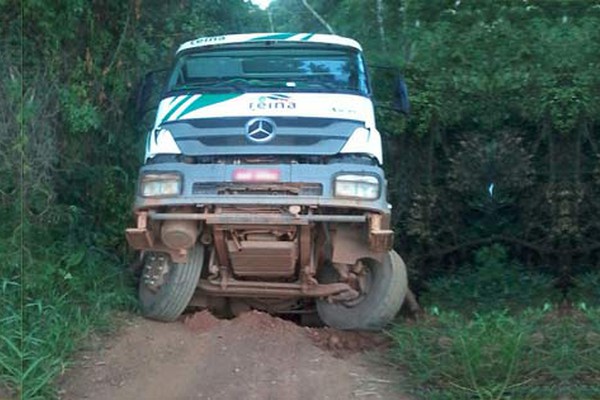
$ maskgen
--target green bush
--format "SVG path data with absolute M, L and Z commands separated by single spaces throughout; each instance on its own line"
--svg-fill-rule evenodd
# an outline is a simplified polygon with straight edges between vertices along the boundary
M 0 290 L 0 330 L 0 390 L 5 384 L 13 388 L 18 387 L 21 381 L 21 352 L 20 348 L 21 338 L 21 315 L 18 306 L 18 294 L 19 286 L 17 282 L 6 280 L 2 280 Z
M 96 247 L 84 236 L 80 236 L 78 242 L 69 240 L 68 228 L 56 236 L 48 236 L 50 227 L 25 236 L 31 239 L 21 253 L 8 251 L 11 247 L 0 247 L 0 257 L 12 261 L 2 267 L 0 276 L 12 277 L 0 281 L 0 376 L 0 380 L 16 391 L 19 398 L 47 400 L 55 397 L 54 381 L 69 365 L 69 357 L 84 344 L 91 332 L 101 332 L 111 328 L 111 321 L 116 310 L 133 310 L 135 303 L 129 276 L 125 273 L 123 263 Z M 19 281 L 28 282 L 23 287 Z M 4 239 L 0 244 L 9 243 Z
M 571 287 L 568 293 L 568 297 L 573 303 L 585 306 L 600 306 L 600 272 L 592 271 L 575 276 L 573 280 L 573 287 Z
M 433 306 L 462 312 L 468 314 L 475 312 L 483 313 L 493 310 L 516 310 L 528 307 L 541 307 L 546 303 L 558 301 L 561 296 L 560 292 L 554 288 L 554 279 L 550 276 L 527 270 L 517 263 L 509 260 L 506 248 L 497 244 L 476 250 L 473 265 L 464 266 L 457 272 L 449 276 L 440 277 L 427 283 L 426 290 L 419 299 L 424 306 Z
M 456 313 L 442 313 L 438 316 L 429 316 L 413 325 L 405 324 L 395 326 L 389 333 L 394 343 L 389 357 L 405 377 L 405 389 L 420 398 L 429 400 L 470 399 L 536 399 L 545 400 L 562 398 L 593 399 L 600 397 L 600 368 L 598 358 L 600 342 L 597 332 L 600 315 L 597 310 L 561 317 L 559 312 L 530 310 L 516 316 L 510 316 L 503 312 L 493 312 L 475 316 L 471 321 Z
M 392 362 L 407 375 L 405 389 L 424 399 L 430 400 L 441 399 L 536 399 L 545 400 L 562 398 L 591 399 L 600 398 L 600 315 L 600 309 L 594 308 L 590 300 L 598 290 L 596 274 L 587 274 L 575 279 L 575 287 L 569 297 L 577 302 L 565 302 L 552 277 L 527 270 L 509 259 L 506 249 L 498 244 L 476 250 L 472 265 L 465 266 L 451 276 L 439 277 L 429 283 L 420 301 L 427 311 L 427 316 L 413 324 L 404 324 L 393 327 L 389 333 L 393 340 L 391 355 Z

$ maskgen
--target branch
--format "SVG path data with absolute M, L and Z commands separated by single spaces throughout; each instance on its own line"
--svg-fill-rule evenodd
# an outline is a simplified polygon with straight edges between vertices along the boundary
M 274 24 L 273 19 L 272 13 L 270 9 L 268 7 L 267 12 L 268 18 L 270 26 L 270 32 L 275 32 Z
M 116 60 L 121 48 L 124 41 L 129 24 L 130 20 L 130 10 L 128 10 L 127 16 L 122 33 L 121 34 L 119 41 L 114 52 L 111 60 L 109 64 L 103 71 L 103 75 L 106 75 L 112 68 Z
M 387 43 L 384 25 L 384 19 L 383 15 L 384 13 L 382 0 L 377 0 L 377 18 L 380 38 L 384 52 L 387 53 Z
M 323 26 L 327 29 L 330 34 L 335 34 L 335 33 L 332 27 L 319 15 L 315 9 L 308 4 L 307 0 L 301 0 L 304 5 Z

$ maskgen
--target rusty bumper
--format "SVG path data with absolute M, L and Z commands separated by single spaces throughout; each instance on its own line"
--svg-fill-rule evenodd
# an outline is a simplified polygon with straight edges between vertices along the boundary
M 192 220 L 201 222 L 207 225 L 250 225 L 289 226 L 305 226 L 315 223 L 324 222 L 337 224 L 356 223 L 368 223 L 368 248 L 374 252 L 384 252 L 390 250 L 393 245 L 393 231 L 389 229 L 388 216 L 374 213 L 367 213 L 360 215 L 319 214 L 264 214 L 242 213 L 224 213 L 172 212 L 162 213 L 151 210 L 149 211 L 136 211 L 137 227 L 126 229 L 126 238 L 131 247 L 138 250 L 150 250 L 166 252 L 170 254 L 174 262 L 184 262 L 187 257 L 187 249 L 175 250 L 167 247 L 158 240 L 148 226 L 150 221 L 188 221 Z

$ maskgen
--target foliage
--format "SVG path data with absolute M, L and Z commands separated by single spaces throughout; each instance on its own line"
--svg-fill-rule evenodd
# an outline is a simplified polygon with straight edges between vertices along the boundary
M 466 320 L 458 314 L 445 311 L 436 316 L 428 316 L 412 325 L 397 325 L 389 333 L 394 343 L 390 361 L 407 374 L 405 385 L 419 398 L 431 400 L 440 399 L 541 399 L 564 398 L 595 399 L 600 393 L 596 383 L 600 377 L 597 356 L 600 344 L 597 333 L 598 310 L 591 310 L 561 316 L 560 312 L 535 310 L 531 309 L 515 316 L 496 311 L 475 316 L 472 320 Z
M 569 300 L 576 304 L 584 307 L 591 306 L 595 307 L 600 306 L 600 272 L 596 271 L 592 271 L 576 275 L 573 280 L 573 285 L 570 289 L 568 295 Z
M 600 314 L 597 305 L 598 278 L 594 272 L 575 277 L 565 299 L 555 286 L 555 280 L 547 275 L 526 269 L 508 258 L 506 248 L 500 245 L 491 245 L 475 251 L 473 263 L 428 282 L 420 300 L 426 311 L 414 322 L 401 321 L 389 331 L 393 344 L 388 360 L 404 375 L 403 390 L 408 391 L 423 399 L 558 399 L 563 398 L 596 399 L 600 394 L 597 383 L 600 378 L 600 334 Z
M 452 296 L 452 292 L 465 292 L 471 302 L 491 310 L 490 301 L 506 301 L 502 307 L 513 308 L 516 301 L 544 304 L 551 281 L 546 275 L 523 272 L 534 268 L 551 270 L 565 287 L 574 287 L 569 297 L 586 310 L 581 320 L 550 318 L 535 313 L 513 317 L 498 312 L 477 316 L 472 322 L 443 312 L 439 319 L 426 320 L 412 330 L 397 328 L 393 333 L 407 360 L 401 361 L 434 393 L 438 383 L 459 396 L 475 393 L 486 399 L 506 393 L 526 393 L 541 380 L 567 394 L 583 394 L 587 388 L 576 388 L 598 378 L 596 337 L 575 329 L 576 323 L 599 330 L 596 302 L 598 277 L 592 270 L 600 264 L 600 124 L 600 6 L 597 0 L 503 1 L 311 0 L 311 4 L 339 33 L 359 39 L 371 63 L 400 66 L 410 88 L 413 113 L 407 120 L 382 107 L 377 109 L 378 125 L 386 136 L 387 168 L 397 245 L 423 288 L 426 279 L 452 271 L 453 280 L 432 280 L 423 300 L 440 308 L 457 307 L 468 298 Z M 0 258 L 0 377 L 29 398 L 52 398 L 51 384 L 90 330 L 108 326 L 110 309 L 132 307 L 124 266 L 129 256 L 121 233 L 128 223 L 133 184 L 141 158 L 144 127 L 136 124 L 131 99 L 142 73 L 167 65 L 179 43 L 198 36 L 274 29 L 280 31 L 324 31 L 322 26 L 299 0 L 276 0 L 265 14 L 244 0 L 192 1 L 108 1 L 64 0 L 59 2 L 0 0 L 0 174 Z M 479 252 L 474 263 L 469 263 L 470 250 L 500 242 L 519 261 L 509 262 L 503 248 L 493 246 Z M 480 366 L 484 380 L 469 379 L 465 366 Z M 443 359 L 456 369 L 446 371 L 428 363 Z M 449 348 L 435 347 L 440 334 L 450 338 Z M 543 373 L 528 383 L 521 380 L 537 368 Z M 503 379 L 491 376 L 490 364 L 501 370 Z M 431 369 L 427 382 L 418 376 L 425 366 Z M 497 296 L 482 298 L 483 289 Z
M 124 268 L 130 256 L 126 248 L 123 232 L 130 219 L 133 188 L 142 154 L 145 126 L 136 126 L 132 103 L 136 83 L 146 71 L 167 66 L 180 42 L 200 36 L 248 30 L 261 31 L 268 18 L 257 8 L 241 0 L 206 2 L 200 7 L 193 1 L 164 2 L 67 0 L 51 3 L 35 0 L 21 2 L 9 0 L 0 3 L 0 54 L 3 60 L 0 81 L 0 186 L 0 255 L 4 261 L 0 267 L 0 381 L 8 383 L 21 398 L 48 399 L 56 395 L 53 383 L 69 364 L 69 358 L 73 351 L 82 346 L 91 332 L 108 329 L 115 310 L 132 309 L 133 300 L 131 279 Z
M 80 226 L 81 220 L 70 215 L 51 224 L 43 231 L 27 222 L 18 227 L 29 241 L 20 243 L 1 237 L 0 256 L 8 262 L 2 266 L 0 313 L 0 380 L 9 384 L 20 398 L 33 399 L 47 399 L 55 397 L 53 382 L 68 367 L 71 354 L 83 344 L 92 331 L 100 331 L 109 327 L 113 312 L 118 309 L 133 309 L 134 299 L 130 286 L 131 277 L 123 273 L 123 262 L 94 245 L 90 234 L 85 232 L 86 224 Z
M 544 274 L 528 271 L 518 264 L 509 261 L 506 249 L 499 245 L 484 247 L 475 253 L 473 266 L 466 266 L 455 272 L 450 272 L 449 276 L 444 276 L 433 279 L 426 284 L 426 289 L 419 300 L 424 306 L 439 307 L 455 310 L 459 310 L 466 315 L 473 313 L 485 313 L 495 310 L 505 310 L 516 311 L 526 306 L 537 308 L 541 308 L 546 304 L 559 303 L 561 294 L 554 287 L 554 279 Z
M 387 135 L 386 162 L 398 249 L 422 278 L 443 273 L 441 266 L 466 264 L 469 250 L 478 246 L 498 242 L 508 246 L 523 264 L 550 266 L 565 284 L 576 268 L 592 269 L 598 265 L 600 254 L 600 208 L 595 200 L 600 192 L 597 175 L 600 146 L 599 126 L 600 82 L 597 72 L 600 65 L 599 48 L 600 2 L 587 0 L 530 2 L 517 0 L 439 1 L 384 0 L 367 2 L 356 0 L 323 1 L 313 0 L 311 4 L 338 33 L 357 38 L 362 44 L 371 64 L 385 64 L 399 67 L 407 81 L 411 96 L 412 114 L 405 121 L 382 107 L 377 110 L 379 128 Z M 277 0 L 270 8 L 275 29 L 296 31 L 309 30 L 326 32 L 322 25 L 295 0 Z M 371 69 L 376 78 L 382 70 Z

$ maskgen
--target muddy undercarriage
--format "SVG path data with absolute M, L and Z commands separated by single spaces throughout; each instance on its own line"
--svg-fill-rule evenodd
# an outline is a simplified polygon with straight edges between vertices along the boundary
M 303 312 L 302 306 L 315 301 L 348 308 L 360 303 L 373 287 L 373 266 L 377 269 L 392 247 L 393 232 L 388 229 L 389 222 L 383 215 L 374 213 L 344 214 L 334 209 L 327 213 L 316 213 L 312 208 L 296 206 L 282 207 L 178 207 L 161 210 L 137 211 L 137 228 L 127 229 L 127 239 L 132 247 L 143 251 L 143 269 L 141 279 L 141 299 L 154 297 L 166 286 L 173 268 L 200 268 L 200 274 L 184 306 L 223 307 L 225 298 L 233 314 L 251 308 L 257 308 L 272 312 Z M 202 252 L 200 266 L 190 265 L 190 252 Z M 169 319 L 182 311 L 178 310 L 165 316 L 157 314 L 155 319 Z
M 230 304 L 233 313 L 251 307 L 273 312 L 301 312 L 306 304 L 315 305 L 320 317 L 328 324 L 347 329 L 365 329 L 378 328 L 389 321 L 401 306 L 406 290 L 406 273 L 403 262 L 393 250 L 393 232 L 390 228 L 390 212 L 381 190 L 378 197 L 370 201 L 335 197 L 331 182 L 339 173 L 340 167 L 335 165 L 284 165 L 276 167 L 278 171 L 289 169 L 290 180 L 297 180 L 301 183 L 274 182 L 268 183 L 216 182 L 201 171 L 215 174 L 224 170 L 224 176 L 235 176 L 240 167 L 226 164 L 213 167 L 202 165 L 161 164 L 143 167 L 142 176 L 173 176 L 175 168 L 184 181 L 181 195 L 173 198 L 150 198 L 138 195 L 135 210 L 137 221 L 136 228 L 127 229 L 126 236 L 131 247 L 141 251 L 143 269 L 141 274 L 140 297 L 145 316 L 161 320 L 174 320 L 190 304 L 208 308 Z M 351 165 L 347 167 L 367 176 L 382 175 L 381 168 Z M 242 169 L 253 172 L 274 170 L 271 165 Z
M 382 254 L 391 249 L 393 234 L 390 229 L 381 229 L 388 224 L 381 215 L 373 213 L 351 215 L 338 213 L 316 214 L 310 208 L 303 214 L 300 206 L 280 207 L 216 207 L 212 210 L 208 207 L 196 209 L 182 208 L 172 208 L 166 212 L 151 211 L 138 211 L 137 228 L 127 229 L 127 238 L 132 247 L 142 250 L 151 255 L 165 253 L 175 263 L 186 262 L 189 249 L 198 242 L 205 247 L 207 254 L 206 270 L 197 286 L 204 294 L 212 296 L 273 298 L 308 297 L 328 298 L 332 300 L 351 300 L 358 297 L 364 269 L 361 259 L 366 257 L 380 259 Z M 339 283 L 319 283 L 316 277 L 318 268 L 330 261 L 342 278 Z M 161 282 L 159 269 L 149 260 L 146 264 L 145 278 L 148 284 Z

